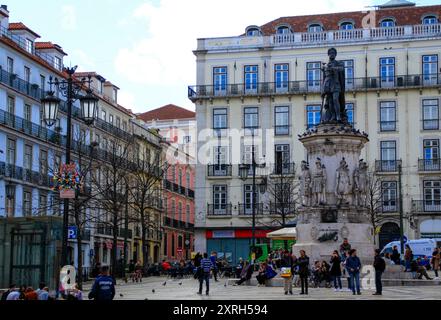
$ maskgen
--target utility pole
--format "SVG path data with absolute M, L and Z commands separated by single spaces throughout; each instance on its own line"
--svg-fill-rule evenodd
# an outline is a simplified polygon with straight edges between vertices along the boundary
M 398 187 L 399 205 L 400 226 L 400 237 L 401 255 L 405 254 L 404 253 L 404 236 L 403 215 L 403 208 L 402 187 L 402 166 L 401 161 L 398 165 L 398 181 L 399 189 Z

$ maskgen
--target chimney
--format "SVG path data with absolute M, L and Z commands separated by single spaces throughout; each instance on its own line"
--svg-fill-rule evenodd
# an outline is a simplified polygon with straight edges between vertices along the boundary
M 9 27 L 9 12 L 7 8 L 7 5 L 1 5 L 0 8 L 0 25 L 7 30 Z

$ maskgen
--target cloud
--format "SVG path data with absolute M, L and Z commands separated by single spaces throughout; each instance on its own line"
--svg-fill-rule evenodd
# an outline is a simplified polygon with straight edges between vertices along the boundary
M 78 70 L 79 72 L 90 71 L 95 71 L 96 67 L 96 64 L 93 58 L 92 58 L 88 55 L 82 50 L 81 49 L 77 49 L 73 51 L 72 55 L 73 61 L 75 61 L 78 65 Z
M 131 93 L 127 91 L 123 90 L 120 90 L 118 93 L 118 104 L 125 107 L 125 108 L 134 110 L 135 108 L 135 96 Z
M 69 31 L 73 31 L 76 30 L 77 26 L 77 22 L 76 11 L 75 7 L 71 5 L 66 5 L 61 8 L 61 15 L 62 13 L 61 21 L 61 25 L 62 29 Z
M 135 21 L 140 20 L 137 24 L 145 35 L 130 47 L 123 48 L 118 51 L 114 63 L 117 74 L 134 83 L 145 85 L 186 85 L 194 83 L 196 74 L 195 57 L 192 52 L 197 46 L 197 38 L 241 35 L 249 24 L 261 25 L 282 16 L 357 10 L 362 10 L 372 1 L 366 0 L 352 0 L 341 7 L 342 1 L 318 0 L 303 3 L 300 7 L 297 1 L 272 0 L 270 7 L 267 1 L 261 0 L 248 1 L 226 0 L 219 2 L 200 0 L 177 1 L 173 0 L 161 0 L 156 7 L 149 2 L 139 6 L 133 13 L 131 19 Z

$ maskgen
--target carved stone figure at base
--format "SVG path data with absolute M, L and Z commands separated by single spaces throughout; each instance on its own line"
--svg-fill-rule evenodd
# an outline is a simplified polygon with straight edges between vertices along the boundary
M 346 161 L 344 157 L 341 161 L 336 173 L 336 188 L 335 193 L 337 200 L 337 204 L 340 205 L 344 204 L 345 205 L 350 204 L 351 190 L 352 192 L 349 169 Z
M 311 174 L 310 172 L 308 163 L 306 161 L 302 161 L 301 166 L 302 173 L 300 181 L 301 185 L 300 186 L 301 198 L 302 206 L 310 206 L 311 204 Z
M 316 169 L 313 175 L 312 184 L 312 189 L 313 201 L 312 205 L 321 205 L 326 204 L 326 186 L 327 180 L 326 169 L 325 165 L 321 163 L 321 159 L 317 157 L 316 165 Z
M 358 206 L 366 206 L 366 201 L 368 178 L 368 167 L 367 163 L 362 160 L 364 159 L 360 159 L 358 167 L 354 170 L 353 176 L 354 184 L 354 190 L 355 204 Z

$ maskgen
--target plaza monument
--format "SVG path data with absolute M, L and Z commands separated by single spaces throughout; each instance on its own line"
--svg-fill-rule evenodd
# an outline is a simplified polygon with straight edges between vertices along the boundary
M 293 249 L 295 253 L 303 248 L 312 259 L 328 259 L 333 250 L 338 250 L 343 238 L 348 238 L 353 248 L 357 248 L 358 254 L 361 258 L 372 257 L 374 246 L 374 231 L 369 219 L 368 212 L 366 208 L 367 176 L 368 166 L 360 157 L 361 150 L 368 141 L 368 135 L 355 129 L 349 123 L 345 108 L 345 75 L 343 62 L 336 60 L 337 50 L 333 48 L 328 50 L 329 62 L 323 64 L 322 69 L 323 74 L 321 120 L 320 124 L 301 135 L 299 139 L 307 151 L 308 161 L 302 161 L 300 181 L 301 203 L 297 225 L 297 241 Z

